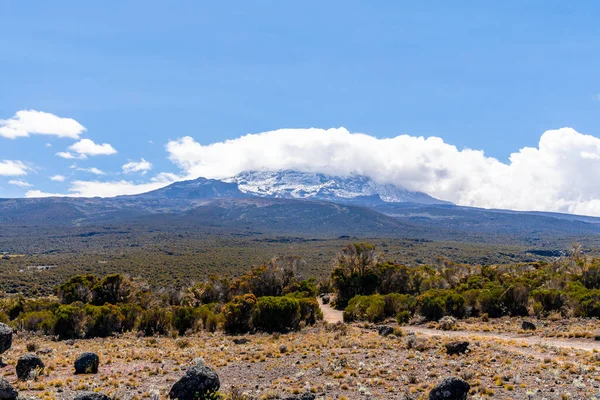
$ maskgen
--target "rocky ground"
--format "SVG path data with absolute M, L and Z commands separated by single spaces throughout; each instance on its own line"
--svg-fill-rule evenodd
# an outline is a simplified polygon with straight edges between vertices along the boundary
M 76 393 L 87 390 L 100 391 L 120 399 L 165 398 L 172 386 L 199 356 L 219 374 L 223 393 L 230 393 L 234 387 L 257 399 L 278 399 L 309 391 L 323 399 L 425 399 L 434 385 L 450 375 L 462 378 L 472 386 L 470 398 L 523 399 L 579 399 L 600 398 L 600 357 L 594 339 L 578 338 L 575 343 L 583 342 L 591 345 L 584 351 L 530 340 L 539 332 L 520 333 L 515 337 L 486 335 L 474 332 L 452 334 L 425 326 L 397 328 L 389 336 L 381 336 L 376 326 L 362 324 L 350 326 L 321 323 L 317 326 L 295 333 L 283 335 L 250 335 L 243 337 L 233 337 L 218 333 L 178 338 L 163 337 L 143 338 L 132 335 L 102 339 L 57 342 L 45 337 L 15 335 L 12 348 L 3 354 L 0 372 L 24 397 L 47 399 L 73 399 Z M 44 373 L 26 382 L 18 381 L 15 368 L 18 358 L 28 352 L 36 352 L 46 365 Z M 101 359 L 98 374 L 74 375 L 74 361 L 82 352 L 96 352 Z M 466 338 L 469 350 L 466 354 L 448 355 L 445 343 Z M 234 339 L 247 338 L 247 343 L 235 344 Z

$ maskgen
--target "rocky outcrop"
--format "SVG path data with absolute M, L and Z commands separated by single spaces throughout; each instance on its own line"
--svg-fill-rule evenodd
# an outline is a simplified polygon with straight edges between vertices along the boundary
M 110 397 L 102 393 L 92 392 L 84 392 L 77 394 L 74 399 L 75 400 L 111 400 Z
M 10 349 L 12 345 L 12 338 L 13 334 L 12 330 L 8 325 L 1 323 L 0 324 L 0 355 Z
M 99 357 L 97 354 L 90 352 L 85 352 L 79 356 L 76 360 L 74 364 L 75 370 L 75 374 L 95 374 L 98 372 L 99 362 Z
M 470 385 L 465 381 L 461 379 L 454 377 L 450 377 L 445 379 L 432 389 L 428 396 L 429 400 L 466 400 L 468 393 L 470 389 Z
M 447 354 L 450 355 L 462 354 L 466 353 L 468 349 L 469 343 L 468 341 L 453 341 L 445 344 Z
M 521 328 L 524 330 L 536 330 L 536 326 L 534 323 L 527 321 L 523 321 L 522 324 Z
M 31 378 L 34 371 L 39 370 L 43 370 L 45 366 L 41 359 L 37 355 L 33 354 L 28 354 L 21 356 L 18 360 L 16 370 L 17 375 L 20 380 L 26 380 Z
M 383 325 L 385 326 L 383 326 L 379 327 L 378 331 L 379 335 L 384 336 L 384 337 L 387 336 L 391 335 L 394 331 L 392 327 Z
M 16 400 L 18 397 L 18 393 L 16 389 L 7 381 L 3 378 L 0 377 L 0 400 Z
M 203 365 L 195 365 L 188 369 L 184 377 L 174 384 L 169 393 L 169 399 L 192 400 L 205 399 L 209 395 L 219 390 L 220 386 L 219 378 L 216 372 L 210 368 Z

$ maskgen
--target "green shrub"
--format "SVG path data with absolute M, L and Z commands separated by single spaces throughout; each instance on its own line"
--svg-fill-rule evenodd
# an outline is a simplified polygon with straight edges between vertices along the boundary
M 174 328 L 178 331 L 179 335 L 184 335 L 186 331 L 191 330 L 196 324 L 200 317 L 197 309 L 193 307 L 175 307 L 172 313 L 172 324 Z
M 385 317 L 392 317 L 404 311 L 408 311 L 410 315 L 416 310 L 417 306 L 417 301 L 412 295 L 393 293 L 384 295 L 385 309 Z
M 559 290 L 555 289 L 537 289 L 533 291 L 532 295 L 536 302 L 539 302 L 544 311 L 548 312 L 551 311 L 559 310 L 565 305 L 566 301 L 566 297 L 565 293 Z
M 118 305 L 120 312 L 123 316 L 122 325 L 122 331 L 130 331 L 135 328 L 142 313 L 142 308 L 136 304 L 128 303 L 122 303 Z
M 409 322 L 412 316 L 410 312 L 411 311 L 404 310 L 406 311 L 400 311 L 396 316 L 396 321 L 400 324 L 405 324 Z
M 450 292 L 445 295 L 444 304 L 445 314 L 453 316 L 457 318 L 462 318 L 465 314 L 465 298 L 461 295 L 454 292 Z
M 314 298 L 302 298 L 298 299 L 300 310 L 300 319 L 309 325 L 313 325 L 319 320 L 323 319 L 323 315 L 317 300 Z
M 85 331 L 85 321 L 86 317 L 81 303 L 74 303 L 67 305 L 61 305 L 57 310 L 55 314 L 55 318 L 54 333 L 61 339 L 83 338 Z
M 101 279 L 98 283 L 97 281 L 92 288 L 92 301 L 94 305 L 114 304 L 127 302 L 128 299 L 131 293 L 131 285 L 128 279 L 119 274 L 110 274 Z
M 94 275 L 78 275 L 72 277 L 66 282 L 55 289 L 57 295 L 63 304 L 70 304 L 76 302 L 89 303 L 92 299 L 92 288 L 98 280 Z
M 477 297 L 477 307 L 479 312 L 487 314 L 492 318 L 496 318 L 504 316 L 508 314 L 508 311 L 503 301 L 503 288 L 499 286 L 489 285 L 485 288 L 480 290 Z
M 380 295 L 361 296 L 359 295 L 351 299 L 343 314 L 344 322 L 362 321 L 378 322 L 384 320 L 386 316 L 385 309 L 386 309 L 384 296 Z
M 138 328 L 145 336 L 162 335 L 168 334 L 171 328 L 171 317 L 166 309 L 155 306 L 146 310 L 143 310 L 138 323 Z
M 265 296 L 257 299 L 256 306 L 254 310 L 252 319 L 254 328 L 268 332 L 286 332 L 299 329 L 300 317 L 300 305 L 298 300 L 293 298 L 284 296 L 278 297 Z
M 234 297 L 231 302 L 227 303 L 223 308 L 224 326 L 225 331 L 232 334 L 239 333 L 245 333 L 251 331 L 253 327 L 252 322 L 253 313 L 257 303 L 257 298 L 252 294 L 246 294 L 244 295 Z
M 435 291 L 428 291 L 418 297 L 419 310 L 420 314 L 430 321 L 436 321 L 445 315 L 445 298 L 439 292 Z
M 55 318 L 54 314 L 50 311 L 44 310 L 46 311 L 32 311 L 23 313 L 18 317 L 17 321 L 17 325 L 20 329 L 31 332 L 38 332 L 42 333 L 46 335 L 51 333 L 54 327 L 55 323 Z
M 87 318 L 86 323 L 86 337 L 107 337 L 122 331 L 125 318 L 121 312 L 118 306 L 107 304 L 100 306 L 88 305 L 83 308 Z

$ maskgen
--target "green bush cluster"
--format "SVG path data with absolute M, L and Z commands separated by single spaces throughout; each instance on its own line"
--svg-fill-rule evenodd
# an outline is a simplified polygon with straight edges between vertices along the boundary
M 356 296 L 350 301 L 343 314 L 344 321 L 348 322 L 357 321 L 361 321 L 380 322 L 387 318 L 393 317 L 405 322 L 410 318 L 416 309 L 417 305 L 416 299 L 411 295 L 392 293 L 393 294 L 382 295 Z

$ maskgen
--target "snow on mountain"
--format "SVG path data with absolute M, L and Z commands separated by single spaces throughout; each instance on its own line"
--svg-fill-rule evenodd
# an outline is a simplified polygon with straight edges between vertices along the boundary
M 445 204 L 446 202 L 436 199 L 424 193 L 409 191 L 391 184 L 378 184 L 368 177 L 359 175 L 353 175 L 345 177 L 335 176 L 319 173 L 310 173 L 287 170 L 279 171 L 253 171 L 243 172 L 234 177 L 222 180 L 229 183 L 236 183 L 240 191 L 247 194 L 264 197 L 325 200 L 333 201 L 362 202 L 386 202 L 391 203 L 404 202 L 428 204 Z

